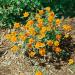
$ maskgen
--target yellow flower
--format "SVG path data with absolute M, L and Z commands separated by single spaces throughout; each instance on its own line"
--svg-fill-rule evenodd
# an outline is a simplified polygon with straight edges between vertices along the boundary
M 61 22 L 60 19 L 56 19 L 56 25 L 58 25 L 59 26 Z
M 41 34 L 46 32 L 47 28 L 44 26 L 43 26 L 40 31 Z
M 30 57 L 34 57 L 35 53 L 34 51 L 30 51 L 29 54 Z
M 19 47 L 15 45 L 11 48 L 11 51 L 15 53 L 16 52 L 19 50 Z
M 54 41 L 54 46 L 59 46 L 59 41 Z
M 13 35 L 10 40 L 12 42 L 16 42 L 17 41 L 17 37 Z
M 29 28 L 29 32 L 33 37 L 36 33 L 36 32 L 34 28 L 32 27 L 33 28 Z
M 44 74 L 40 71 L 36 71 L 35 75 L 42 75 Z
M 29 43 L 33 43 L 34 41 L 33 37 L 32 39 L 31 37 L 29 40 Z
M 68 38 L 69 36 L 69 34 L 65 34 L 65 36 L 63 37 Z
M 40 17 L 39 13 L 38 15 L 37 13 L 35 16 L 35 19 L 39 19 Z
M 46 54 L 45 48 L 41 48 L 40 50 L 39 48 L 39 53 L 42 57 L 43 56 Z
M 39 10 L 39 14 L 42 15 L 44 14 L 44 11 L 43 10 Z
M 53 41 L 52 40 L 48 40 L 47 43 L 48 46 L 52 46 L 53 45 Z
M 63 25 L 62 28 L 63 26 L 63 30 L 68 31 L 72 30 L 72 27 L 69 25 Z
M 17 34 L 17 32 L 13 31 L 12 33 L 11 31 L 11 36 L 14 36 L 12 35 L 16 36 Z
M 37 22 L 43 24 L 43 19 L 39 18 L 38 18 Z
M 51 29 L 51 26 L 47 26 L 46 29 L 48 31 L 52 30 Z
M 50 12 L 50 7 L 46 7 L 45 10 L 49 12 Z
M 23 27 L 24 30 L 29 30 L 29 25 L 26 25 L 24 26 Z
M 46 27 L 44 25 L 42 28 L 43 33 L 44 32 L 46 31 Z
M 18 23 L 14 23 L 14 27 L 12 28 L 19 28 L 20 26 L 20 24 Z
M 11 36 L 10 34 L 6 34 L 5 37 L 7 40 L 10 40 Z
M 49 16 L 48 19 L 49 22 L 52 22 L 54 18 L 53 16 Z
M 68 65 L 69 63 L 69 65 L 74 64 L 74 60 L 73 59 L 69 59 Z
M 30 13 L 27 12 L 23 13 L 23 15 L 24 17 L 28 17 L 30 15 L 28 14 Z
M 38 35 L 38 39 L 41 39 L 45 37 L 45 34 L 43 33 Z
M 35 47 L 36 48 L 37 48 L 45 46 L 45 44 L 41 42 L 36 42 Z

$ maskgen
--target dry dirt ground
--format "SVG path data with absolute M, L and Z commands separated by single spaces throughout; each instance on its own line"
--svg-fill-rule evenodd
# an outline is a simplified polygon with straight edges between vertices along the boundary
M 5 42 L 1 42 L 3 41 L 1 38 L 0 43 L 0 47 L 2 44 L 3 48 L 0 48 L 0 51 L 3 51 L 5 53 L 1 56 L 0 57 L 0 75 L 34 75 L 35 68 L 33 65 L 32 67 L 29 61 L 28 61 L 26 57 L 25 58 L 21 56 L 13 55 L 13 54 L 8 48 L 9 44 Z M 75 75 L 75 64 L 74 64 L 70 66 L 66 65 L 64 65 L 60 70 L 56 70 L 54 67 L 55 66 L 49 65 L 47 66 L 45 72 L 46 70 L 46 74 L 44 75 Z M 64 21 L 67 23 L 71 24 L 73 27 L 73 29 L 71 33 L 73 37 L 74 43 L 75 41 L 75 18 L 70 19 L 68 18 Z M 5 33 L 5 30 L 0 30 L 0 35 Z

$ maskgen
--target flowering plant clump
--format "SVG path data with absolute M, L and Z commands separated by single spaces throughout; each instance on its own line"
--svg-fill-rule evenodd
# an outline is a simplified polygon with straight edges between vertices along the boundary
M 20 23 L 15 22 L 13 28 L 10 33 L 6 34 L 5 37 L 8 41 L 10 41 L 11 46 L 12 44 L 11 51 L 14 53 L 22 54 L 28 57 L 32 60 L 38 62 L 37 65 L 43 65 L 40 63 L 44 63 L 44 64 L 52 62 L 56 62 L 60 63 L 60 61 L 69 61 L 67 60 L 71 59 L 71 55 L 73 52 L 74 51 L 73 48 L 72 38 L 70 34 L 69 33 L 72 29 L 71 25 L 66 25 L 68 24 L 63 25 L 62 23 L 62 19 L 56 18 L 56 16 L 53 11 L 51 11 L 50 7 L 47 7 L 41 10 L 37 10 L 39 11 L 37 13 L 33 13 L 27 12 L 23 13 L 23 17 L 28 19 L 24 25 L 23 25 Z M 34 64 L 35 66 L 35 63 Z

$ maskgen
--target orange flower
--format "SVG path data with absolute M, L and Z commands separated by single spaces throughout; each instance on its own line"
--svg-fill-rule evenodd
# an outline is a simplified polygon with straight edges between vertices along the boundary
M 53 41 L 52 40 L 48 40 L 47 44 L 48 46 L 52 46 L 53 45 Z
M 17 40 L 16 36 L 13 35 L 10 40 L 12 41 L 10 42 L 16 42 Z
M 19 47 L 15 45 L 11 48 L 11 51 L 15 53 L 16 52 L 19 50 Z
M 68 31 L 69 31 L 73 28 L 69 25 L 63 25 L 62 28 L 63 26 L 63 30 Z
M 57 53 L 61 52 L 61 51 L 60 47 L 55 47 L 55 50 L 53 50 Z
M 56 37 L 57 40 L 60 40 L 61 36 L 60 34 L 57 34 Z
M 34 41 L 33 37 L 32 39 L 31 37 L 29 40 L 29 43 L 33 43 Z
M 26 23 L 29 25 L 33 25 L 34 23 L 34 21 L 32 20 L 30 20 Z
M 19 28 L 20 26 L 20 24 L 18 23 L 14 23 L 14 27 L 12 28 Z
M 39 48 L 39 53 L 42 57 L 43 56 L 46 54 L 45 48 L 41 48 L 40 50 Z
M 25 35 L 19 35 L 19 40 L 20 38 L 23 42 L 26 38 Z
M 42 15 L 44 14 L 44 11 L 43 10 L 39 10 L 39 14 Z
M 27 12 L 23 13 L 23 15 L 24 17 L 28 17 L 30 15 L 28 14 L 30 13 Z
M 29 37 L 30 35 L 29 31 L 28 33 L 27 31 L 25 34 L 26 37 Z
M 36 48 L 42 47 L 46 45 L 45 44 L 40 42 L 36 42 L 35 47 Z
M 50 7 L 46 7 L 45 10 L 49 12 L 50 12 Z
M 30 51 L 29 54 L 30 57 L 34 57 L 35 53 L 34 51 Z
M 53 11 L 51 11 L 50 14 L 50 16 L 54 17 L 55 15 Z
M 41 28 L 43 26 L 42 23 L 38 23 L 37 27 Z
M 29 30 L 29 26 L 26 25 L 24 26 L 23 27 L 24 30 Z
M 56 19 L 56 25 L 60 25 L 61 22 L 60 19 Z
M 32 48 L 32 44 L 30 43 L 27 44 L 28 48 Z
M 35 75 L 42 75 L 44 74 L 40 71 L 36 71 Z

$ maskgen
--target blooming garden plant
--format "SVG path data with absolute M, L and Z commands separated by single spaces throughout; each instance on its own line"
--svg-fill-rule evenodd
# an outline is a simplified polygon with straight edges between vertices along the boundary
M 62 61 L 65 61 L 70 63 L 68 64 L 73 64 L 73 60 L 71 58 L 71 54 L 74 52 L 72 39 L 71 35 L 68 33 L 72 30 L 72 26 L 67 24 L 64 24 L 63 26 L 62 19 L 57 18 L 53 11 L 49 8 L 51 7 L 47 7 L 41 10 L 39 10 L 35 13 L 31 13 L 26 11 L 24 12 L 22 17 L 27 18 L 26 23 L 23 25 L 20 23 L 15 22 L 13 28 L 13 30 L 12 28 L 10 33 L 9 31 L 9 33 L 5 35 L 5 39 L 9 41 L 11 45 L 11 50 L 14 54 L 18 53 L 20 56 L 20 54 L 24 56 L 26 56 L 32 61 L 33 65 L 38 65 L 43 66 L 47 64 L 56 62 L 59 63 Z M 37 73 L 36 75 L 38 75 Z M 41 73 L 40 75 L 42 75 Z

